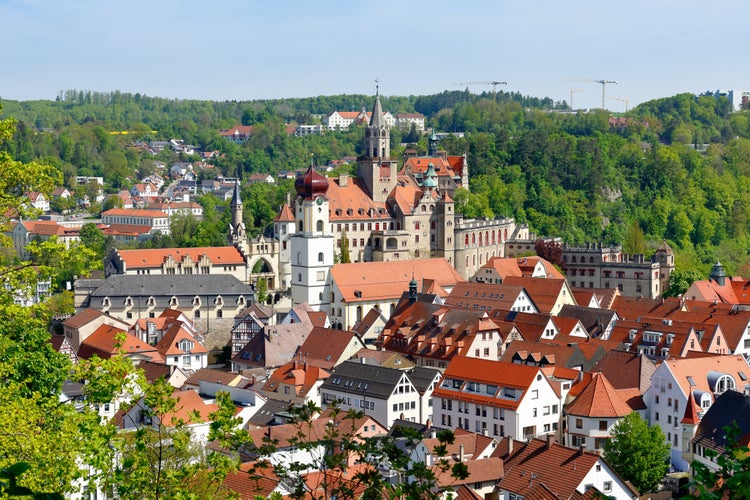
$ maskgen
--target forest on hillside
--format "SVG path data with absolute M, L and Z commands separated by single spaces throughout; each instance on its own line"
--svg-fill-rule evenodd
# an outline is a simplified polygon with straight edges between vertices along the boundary
M 665 239 L 676 251 L 678 269 L 696 270 L 705 276 L 711 264 L 719 259 L 731 274 L 750 274 L 750 110 L 733 111 L 727 98 L 709 92 L 699 95 L 685 93 L 643 103 L 624 115 L 600 110 L 572 113 L 565 104 L 506 92 L 475 94 L 465 91 L 446 91 L 437 95 L 381 97 L 384 110 L 394 113 L 419 112 L 426 116 L 428 126 L 439 132 L 464 132 L 463 137 L 449 136 L 441 141 L 441 147 L 451 154 L 467 154 L 471 174 L 470 190 L 456 197 L 460 210 L 468 217 L 510 216 L 527 223 L 538 236 L 558 236 L 573 244 L 594 241 L 621 243 L 629 253 L 647 253 Z M 53 101 L 1 101 L 0 118 L 12 117 L 17 121 L 16 134 L 3 147 L 20 162 L 38 161 L 60 168 L 69 188 L 77 175 L 103 176 L 109 192 L 128 187 L 153 171 L 155 158 L 166 163 L 197 160 L 166 150 L 155 157 L 132 147 L 134 141 L 181 139 L 206 151 L 221 151 L 210 174 L 246 177 L 253 172 L 274 173 L 306 167 L 311 160 L 318 164 L 361 154 L 362 128 L 316 136 L 288 136 L 285 125 L 292 123 L 316 124 L 329 112 L 371 109 L 373 96 L 345 95 L 264 101 L 222 102 L 164 99 L 137 94 L 66 91 Z M 244 189 L 254 230 L 261 231 L 270 222 L 290 183 L 275 188 L 250 186 Z M 392 134 L 393 156 L 400 156 L 407 147 L 426 153 L 426 139 L 411 131 L 394 130 Z M 240 124 L 254 126 L 252 135 L 245 144 L 237 145 L 221 138 L 218 131 Z

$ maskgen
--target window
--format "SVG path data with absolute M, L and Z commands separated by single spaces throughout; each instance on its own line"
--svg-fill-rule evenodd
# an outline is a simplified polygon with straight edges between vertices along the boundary
M 607 421 L 605 420 L 600 420 L 599 423 L 599 430 L 602 431 L 606 431 L 607 429 Z
M 576 418 L 575 422 L 575 426 L 577 429 L 581 429 L 583 426 L 582 424 L 583 422 L 581 418 Z
M 324 262 L 324 256 L 323 252 L 319 252 L 318 255 L 318 262 L 320 263 Z
M 603 485 L 603 490 L 605 493 L 610 492 L 611 492 L 612 488 L 612 482 L 610 481 L 605 481 Z
M 531 391 L 532 399 L 538 399 L 538 390 L 533 390 Z

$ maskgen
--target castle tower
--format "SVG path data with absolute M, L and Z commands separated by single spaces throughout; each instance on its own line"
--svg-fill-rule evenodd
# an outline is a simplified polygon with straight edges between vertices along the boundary
M 296 223 L 293 211 L 290 206 L 290 201 L 287 196 L 287 200 L 282 206 L 277 216 L 274 220 L 274 233 L 279 242 L 279 289 L 286 290 L 290 287 L 291 279 L 291 237 L 296 231 Z
M 390 129 L 383 116 L 383 111 L 379 98 L 379 94 L 376 90 L 376 97 L 370 121 L 365 132 L 364 146 L 365 153 L 358 161 L 358 175 L 364 182 L 373 200 L 377 202 L 384 202 L 396 184 L 397 178 L 397 161 L 390 159 Z
M 437 233 L 436 238 L 438 247 L 437 250 L 437 255 L 445 258 L 453 267 L 457 266 L 454 261 L 456 244 L 455 241 L 455 203 L 446 190 L 442 192 L 442 197 L 438 201 L 436 206 L 437 220 L 436 229 Z
M 433 157 L 438 156 L 438 139 L 434 131 L 433 131 L 428 139 L 428 155 Z
M 330 305 L 330 293 L 328 281 L 329 271 L 334 262 L 334 237 L 331 233 L 329 218 L 329 202 L 325 195 L 329 186 L 329 181 L 310 166 L 305 174 L 297 178 L 295 185 L 297 196 L 294 213 L 296 228 L 290 238 L 291 254 L 291 282 L 293 307 L 306 301 L 315 311 L 327 311 Z
M 657 249 L 654 255 L 655 260 L 660 264 L 660 275 L 659 279 L 660 285 L 659 295 L 663 294 L 667 289 L 669 285 L 669 280 L 672 273 L 674 272 L 675 268 L 674 252 L 665 240 L 661 244 Z

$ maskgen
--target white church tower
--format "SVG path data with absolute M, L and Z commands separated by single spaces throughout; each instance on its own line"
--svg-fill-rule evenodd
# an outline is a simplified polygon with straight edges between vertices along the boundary
M 329 221 L 329 202 L 325 195 L 329 186 L 329 181 L 311 166 L 304 175 L 298 177 L 295 182 L 295 189 L 298 195 L 295 203 L 294 214 L 296 225 L 296 232 L 290 237 L 291 249 L 291 282 L 293 307 L 306 301 L 315 311 L 328 311 L 330 304 L 330 287 L 328 283 L 329 270 L 334 263 L 334 237 L 331 233 Z

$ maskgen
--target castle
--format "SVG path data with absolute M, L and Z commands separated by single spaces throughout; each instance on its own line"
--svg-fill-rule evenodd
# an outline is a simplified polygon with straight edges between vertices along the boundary
M 228 239 L 248 260 L 248 267 L 254 270 L 250 279 L 254 281 L 262 275 L 269 279 L 269 290 L 283 292 L 291 290 L 292 306 L 307 301 L 314 309 L 330 312 L 330 267 L 347 250 L 352 262 L 379 261 L 397 261 L 442 256 L 467 280 L 491 258 L 504 256 L 506 241 L 529 240 L 528 226 L 516 224 L 513 218 L 469 219 L 456 213 L 452 193 L 458 187 L 468 188 L 468 168 L 465 156 L 450 156 L 438 151 L 436 135 L 430 136 L 428 156 L 409 156 L 399 172 L 398 161 L 390 156 L 390 128 L 384 119 L 379 96 L 376 92 L 371 119 L 365 131 L 364 154 L 357 158 L 357 177 L 342 175 L 337 179 L 328 179 L 311 167 L 295 181 L 296 196 L 292 203 L 284 204 L 274 222 L 274 238 L 248 240 L 242 220 L 242 203 L 237 185 L 231 204 L 232 219 Z

